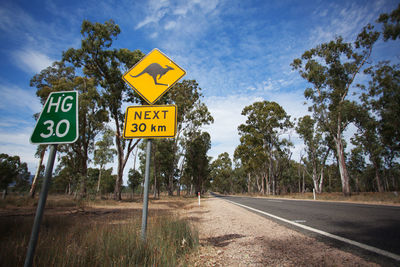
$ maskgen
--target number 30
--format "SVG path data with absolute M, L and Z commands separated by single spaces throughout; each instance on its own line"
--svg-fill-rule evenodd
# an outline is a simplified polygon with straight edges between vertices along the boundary
M 65 136 L 68 132 L 70 127 L 70 123 L 68 120 L 64 119 L 57 123 L 55 131 L 56 135 L 56 136 L 61 138 Z M 44 125 L 50 125 L 46 128 L 49 132 L 46 134 L 42 133 L 39 135 L 43 138 L 48 138 L 52 136 L 54 132 L 54 123 L 52 120 L 48 120 L 44 122 Z M 60 127 L 64 122 L 66 126 L 66 127 L 65 131 L 62 133 L 60 133 Z

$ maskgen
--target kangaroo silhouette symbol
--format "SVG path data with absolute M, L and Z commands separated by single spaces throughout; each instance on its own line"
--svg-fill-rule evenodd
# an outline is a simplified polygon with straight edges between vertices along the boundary
M 166 84 L 158 83 L 157 80 L 159 79 L 169 71 L 172 70 L 174 70 L 175 69 L 169 66 L 167 64 L 165 68 L 164 68 L 160 65 L 157 63 L 153 63 L 148 66 L 140 73 L 139 74 L 134 76 L 130 74 L 131 77 L 136 78 L 146 73 L 152 77 L 154 81 L 155 85 L 159 85 L 168 86 L 168 84 Z

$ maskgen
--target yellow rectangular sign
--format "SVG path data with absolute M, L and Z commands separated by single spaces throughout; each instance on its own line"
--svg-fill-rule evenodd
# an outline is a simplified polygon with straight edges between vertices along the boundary
M 158 105 L 154 106 L 128 106 L 125 115 L 125 121 L 123 137 L 126 139 L 143 138 L 172 138 L 176 136 L 177 113 L 177 109 L 176 105 Z

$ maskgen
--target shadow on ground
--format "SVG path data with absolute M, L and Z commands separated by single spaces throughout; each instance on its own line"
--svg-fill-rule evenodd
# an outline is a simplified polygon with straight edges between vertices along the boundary
M 216 247 L 224 247 L 230 244 L 233 240 L 245 237 L 244 235 L 236 234 L 228 234 L 226 235 L 218 236 L 216 237 L 212 237 L 205 239 L 206 242 Z

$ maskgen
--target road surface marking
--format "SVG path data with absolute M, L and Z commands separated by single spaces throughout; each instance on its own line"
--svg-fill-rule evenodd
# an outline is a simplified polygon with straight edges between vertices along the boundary
M 229 200 L 225 200 L 231 203 L 245 208 L 254 211 L 268 216 L 273 218 L 293 225 L 298 227 L 312 232 L 344 242 L 348 244 L 353 245 L 366 250 L 394 259 L 398 261 L 400 261 L 400 255 L 393 253 L 374 247 L 365 244 L 352 240 L 346 238 L 331 234 L 327 232 L 323 231 L 304 225 L 282 218 L 266 212 L 246 206 Z
M 284 201 L 278 200 L 268 200 L 266 201 L 273 202 L 281 203 Z
M 304 223 L 307 221 L 305 220 L 293 220 L 293 222 L 298 223 Z

